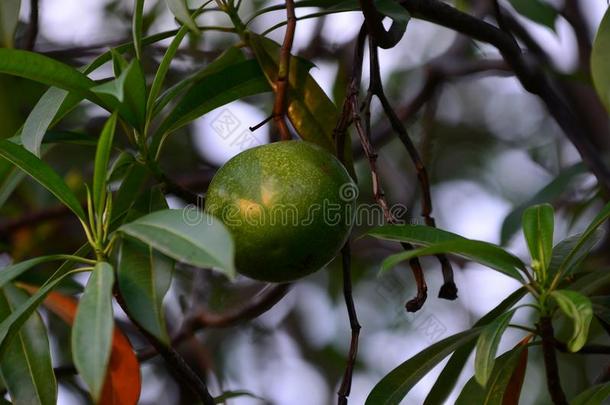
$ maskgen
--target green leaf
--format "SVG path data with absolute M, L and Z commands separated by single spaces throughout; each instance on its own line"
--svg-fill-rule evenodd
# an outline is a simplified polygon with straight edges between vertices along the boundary
M 21 50 L 9 49 L 0 49 L 0 73 L 3 73 L 21 77 L 66 90 L 91 101 L 107 109 L 112 109 L 112 103 L 106 98 L 103 99 L 95 95 L 91 90 L 96 84 L 81 72 L 67 65 L 45 56 L 35 53 Z
M 526 272 L 525 267 L 521 261 L 516 257 L 497 246 L 486 242 L 465 239 L 441 243 L 422 248 L 415 249 L 398 253 L 387 257 L 382 263 L 380 273 L 384 273 L 401 262 L 417 257 L 424 256 L 434 255 L 443 253 L 448 254 L 454 254 L 459 256 L 479 263 L 502 273 L 521 282 L 525 282 L 519 271 Z
M 440 405 L 444 404 L 455 386 L 466 363 L 475 347 L 476 342 L 474 340 L 456 350 L 447 363 L 434 385 L 430 390 L 425 400 L 424 405 Z M 522 299 L 526 295 L 527 291 L 523 286 L 512 293 L 493 309 L 477 321 L 472 328 L 488 325 Z
M 332 153 L 336 153 L 333 138 L 333 131 L 339 118 L 339 114 L 334 104 L 309 73 L 312 64 L 299 58 L 291 57 L 289 83 L 287 94 L 287 115 L 295 129 L 301 138 L 325 148 Z M 269 39 L 252 33 L 248 39 L 252 49 L 270 85 L 274 85 L 277 80 L 279 61 L 280 45 Z
M 34 312 L 29 316 L 20 332 L 8 344 L 8 349 L 4 354 L 0 362 L 0 373 L 5 383 L 11 399 L 15 404 L 44 405 L 55 405 L 57 398 L 57 385 L 51 361 L 50 349 L 45 326 L 38 314 Z M 28 298 L 26 293 L 11 285 L 7 285 L 0 292 L 0 319 L 5 319 L 18 307 L 24 304 Z
M 82 270 L 69 270 L 73 263 L 67 260 L 45 283 L 44 285 L 23 304 L 21 305 L 0 323 L 0 359 L 7 349 L 7 344 L 13 336 L 15 336 L 23 324 L 42 302 L 48 293 L 56 287 L 67 277 Z M 88 250 L 90 246 L 86 245 L 79 249 L 76 254 L 85 254 Z
M 185 0 L 165 0 L 168 7 L 177 20 L 189 27 L 194 33 L 199 33 L 199 30 L 195 22 L 191 17 Z
M 519 362 L 520 357 L 523 350 L 528 350 L 523 345 L 518 347 L 504 354 L 495 361 L 495 365 L 488 382 L 486 386 L 482 387 L 477 381 L 475 377 L 471 378 L 464 387 L 457 400 L 455 405 L 470 405 L 474 404 L 481 405 L 502 405 L 505 392 L 515 369 Z
M 511 4 L 520 14 L 537 23 L 546 26 L 555 32 L 555 22 L 558 15 L 558 11 L 548 3 L 543 0 L 509 0 Z
M 142 46 L 142 32 L 143 18 L 144 0 L 134 0 L 134 8 L 132 26 L 132 34 L 134 46 L 135 53 L 138 60 L 142 59 L 141 58 Z
M 233 260 L 234 254 L 234 246 L 230 233 L 220 221 L 214 217 L 202 212 L 196 221 L 185 215 L 187 211 L 174 209 L 158 211 L 140 218 L 130 223 L 121 226 L 118 231 L 148 244 L 166 255 L 179 261 L 203 268 L 211 268 L 221 271 L 230 278 L 234 278 L 235 272 Z
M 157 115 L 168 103 L 176 98 L 180 94 L 195 84 L 213 73 L 219 73 L 225 68 L 247 61 L 241 50 L 236 47 L 231 47 L 222 53 L 214 60 L 199 71 L 180 81 L 168 89 L 155 101 L 152 116 Z
M 386 271 L 402 261 L 421 256 L 443 253 L 452 253 L 480 263 L 518 280 L 524 281 L 519 271 L 525 272 L 525 265 L 516 257 L 497 246 L 486 242 L 471 240 L 449 232 L 430 227 L 419 225 L 387 225 L 370 230 L 368 234 L 377 238 L 402 242 L 407 242 L 426 247 L 398 253 L 387 257 L 382 264 L 382 272 Z
M 510 239 L 519 229 L 524 211 L 530 206 L 543 203 L 549 203 L 555 200 L 569 189 L 571 184 L 582 174 L 586 172 L 586 166 L 581 162 L 563 170 L 550 182 L 533 196 L 525 202 L 521 204 L 511 211 L 506 217 L 503 222 L 501 232 L 501 245 L 506 245 Z
M 112 147 L 117 120 L 117 116 L 114 112 L 106 122 L 102 130 L 97 146 L 94 164 L 93 187 L 93 203 L 98 217 L 101 220 L 103 212 L 105 208 L 107 186 L 106 181 L 108 164 Z
M 591 72 L 594 85 L 600 99 L 610 113 L 610 76 L 608 73 L 610 70 L 610 9 L 608 9 L 605 14 L 598 29 L 593 45 L 591 56 Z
M 388 405 L 399 404 L 412 388 L 419 381 L 433 368 L 447 356 L 458 348 L 471 342 L 475 339 L 481 331 L 478 327 L 451 336 L 430 346 L 398 366 L 377 383 L 367 398 L 366 405 Z
M 562 266 L 564 259 L 569 258 L 563 266 L 564 275 L 568 275 L 578 270 L 582 262 L 586 257 L 601 241 L 606 233 L 603 229 L 597 229 L 592 233 L 582 243 L 581 241 L 583 234 L 577 234 L 569 237 L 563 240 L 553 247 L 552 257 L 549 267 L 549 276 L 554 276 Z
M 45 134 L 51 123 L 61 107 L 69 92 L 58 88 L 52 87 L 46 92 L 42 96 L 26 120 L 21 134 L 21 138 L 23 146 L 35 155 L 40 158 L 40 147 Z
M 154 136 L 151 150 L 156 153 L 165 135 L 174 131 L 210 111 L 221 106 L 244 97 L 269 91 L 270 89 L 256 61 L 248 60 L 226 66 L 221 70 L 216 71 L 216 66 L 212 66 L 213 71 L 207 74 L 207 68 L 191 86 L 160 125 Z
M 13 40 L 15 31 L 19 21 L 19 15 L 21 4 L 21 0 L 4 0 L 0 2 L 0 47 L 11 48 L 13 47 Z
M 153 250 L 150 246 L 129 238 L 122 239 L 118 255 L 117 275 L 119 288 L 131 315 L 136 319 L 141 326 L 164 343 L 169 344 L 169 337 L 167 331 L 163 307 L 163 299 L 170 285 L 174 263 L 170 258 Z M 163 194 L 156 188 L 143 197 L 146 213 L 152 212 L 167 207 Z
M 573 248 L 566 254 L 557 271 L 558 276 L 562 277 L 567 273 L 568 269 L 574 266 L 578 261 L 579 256 L 587 249 L 587 245 L 592 246 L 591 238 L 595 239 L 596 235 L 595 236 L 596 231 L 610 216 L 610 203 L 607 203 L 589 225 L 575 244 Z
M 524 211 L 522 222 L 523 231 L 530 253 L 532 260 L 532 267 L 539 271 L 544 275 L 549 267 L 551 259 L 553 246 L 554 218 L 554 208 L 549 204 L 542 204 L 530 207 Z
M 81 220 L 85 220 L 85 214 L 77 198 L 54 170 L 44 162 L 22 147 L 6 140 L 0 140 L 0 156 L 8 160 L 25 172 L 56 196 L 62 202 L 76 214 Z M 0 65 L 2 59 L 0 55 Z
M 481 386 L 485 387 L 491 376 L 494 367 L 496 354 L 501 339 L 515 311 L 515 309 L 503 314 L 487 325 L 483 328 L 476 345 L 475 366 L 475 377 L 477 381 Z
M 0 271 L 0 288 L 9 282 L 15 279 L 27 271 L 36 266 L 40 264 L 49 262 L 54 261 L 67 260 L 71 257 L 67 255 L 57 254 L 59 255 L 54 255 L 44 256 L 38 257 L 14 264 L 3 267 Z
M 567 345 L 570 352 L 577 352 L 583 347 L 587 340 L 590 324 L 593 314 L 592 304 L 589 298 L 575 291 L 567 290 L 555 290 L 550 294 L 555 300 L 563 313 L 572 320 L 573 328 L 573 333 Z
M 114 280 L 113 267 L 105 262 L 99 262 L 91 274 L 83 295 L 80 299 L 72 332 L 72 352 L 74 363 L 80 375 L 89 387 L 94 402 L 98 402 L 105 379 L 111 348 L 114 324 L 112 304 L 112 291 Z
M 227 400 L 240 397 L 247 397 L 259 400 L 266 403 L 265 399 L 252 393 L 248 391 L 242 390 L 238 390 L 234 391 L 225 391 L 220 395 L 214 398 L 214 402 L 217 404 L 225 404 Z
M 119 102 L 118 109 L 122 116 L 127 121 L 141 133 L 143 132 L 145 119 L 146 99 L 146 85 L 143 71 L 139 61 L 134 59 L 121 73 L 118 78 L 97 86 L 92 89 L 97 94 L 104 94 L 113 97 Z
M 111 224 L 114 224 L 125 216 L 130 208 L 133 206 L 141 192 L 143 191 L 150 177 L 148 168 L 136 161 L 128 168 L 114 199 L 112 210 Z
M 25 176 L 25 173 L 17 168 L 9 162 L 3 159 L 0 159 L 0 208 L 4 205 L 10 196 Z
M 588 388 L 584 391 L 579 394 L 574 398 L 570 402 L 571 405 L 601 405 L 610 395 L 610 383 L 605 383 L 603 384 L 599 384 Z

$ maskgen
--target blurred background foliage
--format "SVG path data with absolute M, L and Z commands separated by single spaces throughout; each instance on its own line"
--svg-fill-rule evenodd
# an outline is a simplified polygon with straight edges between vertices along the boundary
M 557 210 L 555 239 L 579 232 L 601 205 L 594 177 L 580 164 L 580 157 L 537 97 L 527 93 L 500 62 L 497 68 L 463 75 L 459 66 L 481 60 L 497 63 L 500 57 L 494 48 L 472 41 L 465 41 L 449 30 L 413 18 L 399 46 L 380 53 L 382 77 L 389 99 L 405 118 L 410 134 L 422 153 L 431 179 L 434 211 L 438 226 L 465 236 L 505 245 L 518 256 L 527 258 L 524 240 L 518 229 L 522 207 L 531 202 L 551 201 Z M 349 339 L 349 324 L 342 296 L 340 263 L 335 263 L 298 283 L 278 305 L 257 319 L 231 328 L 202 330 L 178 347 L 195 369 L 207 375 L 211 389 L 246 389 L 276 404 L 333 404 L 344 366 Z M 354 297 L 362 326 L 361 342 L 350 401 L 360 405 L 378 380 L 398 364 L 434 342 L 468 327 L 518 286 L 516 282 L 476 264 L 454 260 L 460 299 L 451 302 L 435 298 L 442 281 L 436 260 L 423 260 L 431 294 L 422 311 L 406 314 L 403 303 L 416 293 L 409 269 L 402 265 L 382 277 L 376 277 L 381 259 L 401 248 L 397 244 L 356 237 L 364 232 L 365 225 L 354 232 Z M 94 56 L 130 38 L 132 3 L 125 0 L 40 0 L 40 30 L 34 50 L 75 66 L 85 65 Z M 227 113 L 237 120 L 236 134 L 263 120 L 272 109 L 273 97 L 270 93 L 238 101 L 213 111 L 171 136 L 160 162 L 167 174 L 186 188 L 202 194 L 216 168 L 241 149 L 231 137 L 223 139 L 214 126 L 217 119 Z M 79 248 L 82 239 L 78 224 L 39 186 L 26 178 L 0 209 L 0 258 L 4 262 Z M 360 11 L 298 21 L 293 52 L 316 63 L 311 73 L 338 106 L 342 102 L 352 57 L 354 39 L 363 20 Z M 186 312 L 204 307 L 213 314 L 237 307 L 260 294 L 263 285 L 241 277 L 234 284 L 216 274 L 179 266 L 165 302 L 170 330 L 177 329 Z M 373 104 L 374 140 L 379 152 L 379 170 L 389 202 L 406 204 L 409 219 L 419 220 L 419 198 L 415 171 L 405 151 L 387 127 L 377 104 Z M 574 84 L 583 73 L 577 36 L 564 16 L 553 13 L 548 27 L 509 10 L 542 45 L 551 58 L 550 70 Z M 0 75 L 0 138 L 12 137 L 21 126 L 45 88 L 27 80 Z M 203 67 L 239 38 L 231 33 L 204 32 L 201 36 L 190 35 L 179 50 L 168 74 L 169 85 Z M 43 158 L 64 175 L 67 183 L 85 199 L 84 180 L 91 177 L 95 143 L 47 146 Z M 144 363 L 141 404 L 193 403 L 169 375 L 158 358 Z M 569 398 L 609 371 L 606 357 L 560 354 L 562 378 Z M 73 131 L 97 138 L 105 117 L 102 110 L 85 101 L 53 130 Z M 549 404 L 539 352 L 532 349 L 522 399 L 522 404 Z M 52 314 L 45 314 L 45 321 L 50 325 L 54 365 L 70 364 L 67 327 Z M 144 27 L 147 33 L 161 32 L 178 26 L 162 1 L 146 1 Z M 354 150 L 362 204 L 372 204 L 370 172 L 354 136 Z M 86 402 L 81 383 L 67 372 L 60 377 L 60 404 Z M 580 1 L 590 39 L 607 7 L 605 0 Z M 170 41 L 166 40 L 145 49 L 143 67 L 151 77 Z M 411 391 L 404 403 L 422 403 L 444 362 Z M 416 115 L 408 110 L 433 75 L 439 76 L 439 84 Z M 252 30 L 259 33 L 286 19 L 283 10 L 260 17 L 252 23 Z M 30 2 L 23 1 L 15 43 L 19 47 L 26 39 Z M 584 264 L 598 270 L 608 265 L 607 243 Z M 207 13 L 198 20 L 200 25 L 230 25 L 223 13 Z M 257 144 L 278 138 L 273 126 L 267 125 L 253 133 Z M 245 16 L 277 1 L 245 1 L 240 14 Z M 502 342 L 500 351 L 515 345 L 525 333 L 511 329 Z M 145 345 L 127 321 L 123 324 L 137 348 Z M 461 0 L 454 5 L 473 12 L 480 2 Z M 109 64 L 94 74 L 96 80 L 112 75 Z M 44 279 L 43 270 L 24 277 L 33 284 Z M 237 404 L 261 403 L 258 399 L 243 397 L 228 401 Z M 461 376 L 458 389 L 473 375 L 471 364 Z M 269 36 L 281 43 L 284 29 L 276 29 Z M 591 335 L 603 340 L 604 332 L 594 325 Z M 178 197 L 169 196 L 170 206 L 184 206 Z M 455 56 L 449 53 L 458 41 L 464 42 Z M 563 0 L 548 2 L 554 9 L 562 9 Z M 528 321 L 528 314 L 520 311 L 515 321 Z M 309 14 L 317 9 L 301 8 L 297 15 Z M 67 288 L 78 292 L 82 287 L 75 282 Z M 127 147 L 124 136 L 116 138 Z

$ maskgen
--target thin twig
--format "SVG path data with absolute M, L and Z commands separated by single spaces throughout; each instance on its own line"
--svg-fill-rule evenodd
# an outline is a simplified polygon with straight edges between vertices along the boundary
M 352 290 L 351 269 L 351 256 L 349 240 L 342 249 L 343 292 L 348 314 L 351 331 L 351 337 L 347 361 L 344 373 L 340 387 L 338 391 L 338 405 L 347 405 L 352 383 L 352 376 L 356 361 L 358 349 L 359 335 L 361 327 L 358 320 L 353 298 Z
M 362 108 L 364 115 L 364 124 L 362 121 L 358 97 L 364 57 L 364 44 L 367 36 L 366 25 L 363 25 L 358 35 L 351 75 L 341 117 L 334 131 L 338 141 L 342 142 L 349 125 L 354 123 L 362 149 L 369 163 L 371 175 L 373 196 L 377 204 L 381 207 L 385 219 L 389 224 L 397 222 L 390 210 L 384 195 L 376 166 L 377 156 L 371 142 L 370 103 L 372 95 L 370 87 Z M 421 308 L 427 297 L 427 287 L 421 266 L 418 257 L 408 260 L 417 285 L 417 294 L 415 298 L 407 302 L 406 307 L 407 311 L 414 312 Z M 407 243 L 401 243 L 404 249 L 408 250 L 413 248 Z
M 286 31 L 280 53 L 278 72 L 277 78 L 275 82 L 275 101 L 273 109 L 273 118 L 279 130 L 280 134 L 281 140 L 290 140 L 291 136 L 285 119 L 288 102 L 287 100 L 288 96 L 289 79 L 291 52 L 297 21 L 295 14 L 295 9 L 294 0 L 286 0 L 287 23 L 286 27 Z
M 377 48 L 373 38 L 370 43 L 371 79 L 371 91 L 378 98 L 381 103 L 386 116 L 389 120 L 394 131 L 397 133 L 400 140 L 404 145 L 415 168 L 422 195 L 422 215 L 427 226 L 435 227 L 435 221 L 432 215 L 432 204 L 429 181 L 426 169 L 421 159 L 417 149 L 411 140 L 404 125 L 399 118 L 385 95 L 381 81 L 380 68 Z M 453 277 L 453 269 L 445 254 L 441 254 L 436 255 L 441 265 L 444 282 L 439 292 L 439 297 L 446 299 L 453 300 L 457 298 L 457 289 Z

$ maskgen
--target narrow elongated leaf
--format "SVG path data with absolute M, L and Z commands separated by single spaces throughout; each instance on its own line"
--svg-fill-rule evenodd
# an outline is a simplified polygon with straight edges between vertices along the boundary
M 137 198 L 143 190 L 149 178 L 149 173 L 147 168 L 136 161 L 128 168 L 124 178 L 115 196 L 113 204 L 111 224 L 115 225 L 123 219 L 128 211 L 137 200 Z
M 511 319 L 514 314 L 515 310 L 511 310 L 495 319 L 495 320 L 484 327 L 478 339 L 476 347 L 475 364 L 475 376 L 476 380 L 481 386 L 485 387 L 492 373 L 494 366 L 498 347 L 501 339 Z
M 259 401 L 266 402 L 265 399 L 252 393 L 248 391 L 242 390 L 235 391 L 225 391 L 220 395 L 214 398 L 214 402 L 217 404 L 223 404 L 227 402 L 227 400 L 240 397 L 247 397 L 259 400 Z
M 517 363 L 513 371 L 504 393 L 502 401 L 502 405 L 518 405 L 520 402 L 520 398 L 524 381 L 527 367 L 529 351 L 527 345 L 532 337 L 528 336 L 519 344 L 524 347 L 521 352 Z
M 150 246 L 129 238 L 123 238 L 118 255 L 117 275 L 119 288 L 131 316 L 145 329 L 164 343 L 169 344 L 169 338 L 166 327 L 163 306 L 163 299 L 170 285 L 174 263 L 172 259 L 154 250 Z M 144 207 L 141 208 L 143 213 L 150 213 L 167 207 L 163 194 L 156 188 L 142 197 Z M 131 211 L 140 211 L 137 209 Z
M 117 121 L 117 117 L 116 113 L 113 113 L 103 127 L 97 146 L 94 164 L 93 187 L 93 202 L 98 218 L 101 218 L 105 207 L 107 184 L 106 185 L 107 170 Z
M 573 328 L 573 333 L 567 345 L 569 350 L 572 352 L 578 352 L 586 342 L 588 335 L 590 324 L 593 314 L 592 304 L 589 298 L 575 291 L 567 290 L 554 290 L 551 294 L 564 314 L 572 320 Z
M 72 332 L 72 352 L 75 365 L 79 373 L 88 386 L 95 403 L 99 401 L 105 378 L 110 355 L 114 324 L 112 305 L 112 290 L 114 279 L 113 269 L 111 265 L 105 262 L 100 262 L 95 267 L 91 275 L 79 304 Z
M 38 257 L 4 267 L 5 268 L 0 269 L 0 288 L 9 282 L 13 280 L 32 268 L 40 264 L 53 261 L 67 260 L 71 258 L 66 255 L 54 255 L 44 256 Z
M 523 231 L 532 259 L 532 266 L 544 275 L 550 264 L 552 254 L 554 225 L 554 208 L 549 204 L 534 205 L 525 210 L 522 221 Z
M 152 116 L 157 115 L 167 104 L 193 85 L 202 80 L 207 76 L 213 73 L 217 73 L 230 66 L 247 61 L 242 51 L 235 47 L 230 47 L 210 63 L 201 70 L 177 83 L 168 89 L 155 101 Z M 162 77 L 155 77 L 156 81 L 160 81 Z M 158 71 L 158 75 L 162 73 Z M 159 84 L 157 84 L 160 90 Z
M 21 50 L 9 49 L 0 49 L 0 73 L 3 73 L 21 77 L 73 92 L 83 98 L 86 98 L 99 105 L 111 109 L 112 103 L 106 98 L 103 99 L 95 95 L 90 89 L 95 86 L 95 82 L 77 70 L 67 65 L 45 56 L 35 53 Z
M 443 405 L 454 388 L 463 369 L 467 361 L 475 347 L 476 341 L 474 340 L 469 343 L 464 345 L 455 351 L 444 368 L 425 400 L 424 405 Z M 477 321 L 473 326 L 473 328 L 487 325 L 513 306 L 523 298 L 527 291 L 523 286 L 511 294 L 493 309 Z
M 397 367 L 388 374 L 379 382 L 376 385 L 366 399 L 366 405 L 388 405 L 399 404 L 419 380 L 448 355 L 460 347 L 474 341 L 480 332 L 480 328 L 474 328 L 449 337 L 428 347 Z
M 586 166 L 580 162 L 561 171 L 556 177 L 529 199 L 515 208 L 506 217 L 503 222 L 501 232 L 501 245 L 506 245 L 510 239 L 519 229 L 524 211 L 530 206 L 543 203 L 551 203 L 568 190 L 580 175 L 586 172 Z
M 382 273 L 390 269 L 399 263 L 416 257 L 440 254 L 454 254 L 479 263 L 498 271 L 521 282 L 525 281 L 518 270 L 525 272 L 525 267 L 521 261 L 516 257 L 500 248 L 495 245 L 480 241 L 470 240 L 464 239 L 436 244 L 425 247 L 402 252 L 389 256 L 382 262 L 381 269 Z
M 230 278 L 234 277 L 235 272 L 233 260 L 234 246 L 230 233 L 222 223 L 214 217 L 202 212 L 200 218 L 196 221 L 189 220 L 185 215 L 185 211 L 173 209 L 158 211 L 140 218 L 119 228 L 119 231 L 150 245 L 157 250 L 174 259 L 183 262 L 199 267 L 220 270 Z
M 248 60 L 230 65 L 218 71 L 203 76 L 192 85 L 161 124 L 154 137 L 153 145 L 151 149 L 155 151 L 165 134 L 172 132 L 208 112 L 216 108 L 244 97 L 269 91 L 270 89 L 256 61 Z
M 527 349 L 519 345 L 518 347 L 504 354 L 496 360 L 494 369 L 486 387 L 481 386 L 474 377 L 469 380 L 463 389 L 454 405 L 502 405 L 507 386 L 520 359 L 522 351 Z
M 165 0 L 168 7 L 174 16 L 182 23 L 189 27 L 193 32 L 198 33 L 199 30 L 194 20 L 192 19 L 187 6 L 185 0 Z
M 607 72 L 610 71 L 610 9 L 608 9 L 605 14 L 598 29 L 594 42 L 591 57 L 591 70 L 593 82 L 596 90 L 601 100 L 610 113 L 610 77 Z
M 19 15 L 21 3 L 21 0 L 3 0 L 0 4 L 0 47 L 11 48 L 13 47 L 14 34 L 19 20 Z
M 565 239 L 554 246 L 551 261 L 549 267 L 549 276 L 553 276 L 557 273 L 565 259 L 569 254 L 569 258 L 563 266 L 564 275 L 568 275 L 578 270 L 581 264 L 588 254 L 600 243 L 604 236 L 605 232 L 603 229 L 596 229 L 591 235 L 582 242 L 583 234 L 574 235 Z
M 37 313 L 33 312 L 28 318 L 20 332 L 9 342 L 8 349 L 4 354 L 0 362 L 0 374 L 5 383 L 12 400 L 16 404 L 43 405 L 54 405 L 57 400 L 57 386 L 51 360 L 50 349 L 45 326 Z M 16 308 L 25 303 L 28 297 L 23 291 L 11 285 L 7 285 L 0 292 L 0 319 L 6 319 Z
M 61 107 L 63 102 L 68 95 L 68 91 L 53 87 L 46 92 L 42 96 L 26 120 L 21 135 L 21 139 L 24 147 L 38 157 L 40 157 L 40 146 L 48 128 Z
M 382 271 L 386 271 L 400 262 L 413 257 L 442 253 L 453 253 L 488 266 L 518 280 L 523 281 L 519 271 L 525 272 L 525 265 L 518 258 L 495 245 L 486 242 L 471 240 L 450 232 L 427 226 L 402 224 L 404 225 L 387 225 L 371 229 L 367 234 L 380 239 L 411 243 L 425 246 L 425 248 L 417 249 L 389 256 L 382 264 Z
M 0 357 L 2 357 L 6 351 L 11 339 L 16 335 L 32 313 L 36 310 L 46 295 L 56 287 L 68 276 L 75 273 L 77 271 L 71 271 L 62 273 L 58 270 L 41 288 L 24 303 L 14 310 L 8 317 L 4 318 L 0 324 Z
M 134 8 L 132 26 L 132 34 L 135 52 L 137 59 L 141 59 L 142 45 L 142 32 L 144 4 L 144 0 L 134 0 Z
M 82 271 L 78 269 L 72 270 L 74 263 L 70 260 L 66 260 L 36 293 L 31 296 L 26 302 L 17 308 L 6 318 L 0 322 L 0 359 L 7 348 L 7 344 L 16 334 L 20 329 L 23 324 L 50 292 L 55 288 L 66 278 L 75 273 Z M 90 248 L 89 244 L 85 244 L 75 252 L 74 256 L 81 256 L 85 255 L 89 252 Z
M 141 133 L 144 127 L 146 103 L 146 85 L 143 71 L 139 61 L 134 59 L 126 68 L 122 70 L 118 78 L 95 87 L 93 91 L 98 94 L 106 94 L 118 100 L 118 110 L 123 118 Z
M 0 208 L 5 204 L 8 199 L 15 189 L 19 184 L 25 177 L 25 173 L 14 166 L 7 161 L 0 158 L 0 165 L 3 165 L 5 163 L 11 167 L 11 170 L 7 171 L 5 175 L 0 178 Z
M 610 395 L 610 383 L 605 383 L 603 384 L 599 384 L 588 388 L 584 391 L 579 394 L 574 398 L 570 402 L 571 405 L 601 405 Z
M 106 378 L 99 403 L 111 405 L 136 405 L 141 389 L 141 381 L 139 363 L 129 341 L 119 328 L 115 326 L 113 334 L 110 358 Z M 74 298 L 66 296 L 56 292 L 51 292 L 44 301 L 44 306 L 55 314 L 68 324 L 72 326 L 75 320 L 78 302 Z M 28 287 L 30 293 L 35 293 L 37 289 Z
M 63 97 L 58 94 L 63 90 L 51 87 L 42 97 L 31 112 L 32 117 L 28 117 L 22 131 L 23 143 L 26 148 L 34 153 L 40 147 L 35 144 L 40 141 L 47 131 L 62 119 L 80 103 L 84 97 L 72 93 L 64 92 Z M 119 52 L 125 52 L 133 49 L 133 43 L 126 43 L 102 54 L 89 64 L 80 69 L 85 74 L 91 73 L 110 60 L 113 54 Z M 157 42 L 175 34 L 175 31 L 169 31 L 150 36 L 142 39 L 142 46 L 151 44 Z M 48 99 L 47 93 L 55 93 L 56 97 L 54 101 Z M 27 142 L 24 138 L 28 138 Z
M 44 162 L 22 147 L 6 140 L 0 140 L 0 156 L 11 162 L 29 175 L 52 193 L 69 208 L 80 218 L 84 221 L 85 217 L 84 212 L 78 200 L 69 188 L 54 170 Z M 0 56 L 0 62 L 2 57 Z
M 575 244 L 573 248 L 566 254 L 557 271 L 561 276 L 565 275 L 569 268 L 579 261 L 576 259 L 581 255 L 583 251 L 586 251 L 586 245 L 591 243 L 588 239 L 595 238 L 595 232 L 610 216 L 610 203 L 607 203 L 589 225 Z

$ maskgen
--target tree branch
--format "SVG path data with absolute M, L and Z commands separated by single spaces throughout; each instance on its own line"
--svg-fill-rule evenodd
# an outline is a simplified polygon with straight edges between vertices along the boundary
M 401 3 L 412 15 L 460 32 L 480 41 L 486 42 L 496 47 L 513 70 L 523 86 L 528 91 L 539 96 L 547 107 L 550 113 L 579 152 L 583 160 L 596 177 L 601 188 L 606 196 L 610 195 L 610 171 L 601 159 L 583 124 L 554 84 L 538 65 L 534 63 L 523 54 L 519 46 L 513 38 L 501 30 L 483 21 L 462 12 L 448 5 L 437 0 L 401 0 Z
M 275 100 L 273 110 L 273 118 L 279 130 L 281 140 L 290 140 L 291 136 L 285 119 L 287 104 L 287 95 L 289 84 L 289 79 L 291 52 L 297 21 L 295 14 L 295 9 L 294 0 L 286 0 L 287 24 L 283 43 L 280 51 L 280 55 L 278 71 L 278 75 L 275 84 Z
M 542 316 L 539 321 L 538 327 L 542 342 L 543 357 L 545 366 L 547 381 L 547 387 L 554 405 L 569 405 L 561 385 L 555 349 L 555 338 L 551 318 L 547 316 Z

